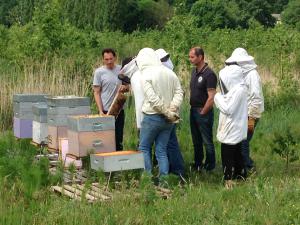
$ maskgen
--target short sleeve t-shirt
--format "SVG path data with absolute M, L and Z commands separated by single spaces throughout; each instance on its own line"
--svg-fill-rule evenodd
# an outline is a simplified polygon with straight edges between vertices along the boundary
M 217 77 L 215 73 L 209 68 L 207 64 L 205 64 L 205 66 L 200 70 L 202 71 L 197 72 L 196 68 L 193 69 L 192 74 L 190 85 L 190 105 L 193 107 L 204 107 L 205 104 L 208 98 L 208 94 L 207 89 L 211 88 L 216 89 L 217 83 Z
M 121 80 L 118 79 L 118 75 L 120 71 L 121 67 L 120 65 L 116 65 L 112 70 L 107 68 L 106 66 L 103 66 L 96 69 L 94 73 L 93 84 L 95 86 L 100 86 L 101 88 L 101 98 L 103 106 L 103 111 L 108 111 L 108 110 L 112 103 L 120 85 L 122 84 Z

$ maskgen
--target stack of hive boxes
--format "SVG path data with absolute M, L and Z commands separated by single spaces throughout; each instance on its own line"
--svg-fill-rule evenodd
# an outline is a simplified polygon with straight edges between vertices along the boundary
M 142 153 L 137 151 L 116 151 L 115 134 L 115 117 L 108 115 L 104 116 L 94 115 L 82 115 L 78 116 L 72 116 L 68 117 L 68 153 L 78 157 L 83 157 L 90 154 L 91 164 L 91 168 L 97 170 L 102 170 L 106 172 L 118 171 L 134 169 L 144 168 L 144 161 Z
M 32 141 L 38 144 L 46 144 L 47 142 L 48 131 L 47 120 L 47 104 L 45 103 L 35 103 L 37 104 L 33 104 L 32 109 L 34 116 L 33 114 L 32 131 Z
M 45 102 L 46 100 L 45 96 L 46 97 L 48 95 L 42 94 L 15 94 L 13 97 L 13 103 L 14 117 L 13 128 L 15 137 L 22 138 L 32 138 L 32 123 L 34 116 L 32 109 L 33 104 L 36 103 L 41 102 Z
M 86 156 L 91 152 L 95 153 L 108 152 L 116 151 L 115 136 L 115 118 L 112 116 L 86 115 L 81 115 L 79 116 L 70 116 L 68 119 L 68 131 L 69 149 L 69 153 L 77 157 L 82 157 Z
M 90 108 L 90 101 L 88 97 L 79 97 L 72 95 L 68 96 L 53 96 L 47 98 L 47 112 L 48 134 L 48 148 L 58 150 L 59 148 L 59 138 L 67 138 L 67 126 L 68 116 L 73 115 L 85 115 L 91 113 Z

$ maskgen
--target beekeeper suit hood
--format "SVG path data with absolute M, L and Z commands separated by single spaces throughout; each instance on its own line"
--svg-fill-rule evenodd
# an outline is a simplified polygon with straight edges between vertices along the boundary
M 219 78 L 222 83 L 221 82 L 221 86 L 223 84 L 227 90 L 227 92 L 231 90 L 234 87 L 239 84 L 244 84 L 244 79 L 242 70 L 239 66 L 235 65 L 226 66 L 226 67 L 220 71 Z
M 130 62 L 125 65 L 121 69 L 118 76 L 120 80 L 121 80 L 127 83 L 130 83 L 130 80 L 135 72 L 139 70 L 138 69 L 136 62 L 136 60 L 134 57 Z
M 244 140 L 247 136 L 247 88 L 244 82 L 243 73 L 241 67 L 237 65 L 229 65 L 222 69 L 219 74 L 220 82 L 224 89 L 226 89 L 226 94 L 217 93 L 214 98 L 214 101 L 217 107 L 220 111 L 219 122 L 217 134 L 217 138 L 221 143 L 230 144 L 236 144 Z
M 162 64 L 160 60 L 154 50 L 150 48 L 144 48 L 140 50 L 136 58 L 137 65 L 140 71 L 142 71 L 150 67 L 157 66 L 162 66 Z
M 161 48 L 156 50 L 155 51 L 155 52 L 162 63 L 163 65 L 172 70 L 174 69 L 174 66 L 170 58 L 170 54 L 165 51 L 165 50 Z
M 144 93 L 145 98 L 143 103 L 142 110 L 145 114 L 158 114 L 169 115 L 170 108 L 174 109 L 175 112 L 180 107 L 183 97 L 183 92 L 178 78 L 174 72 L 167 68 L 163 65 L 153 49 L 147 48 L 143 48 L 138 54 L 136 58 L 137 65 L 141 73 L 142 79 L 142 85 Z
M 264 110 L 264 100 L 262 88 L 262 85 L 260 77 L 256 69 L 258 67 L 257 66 L 254 61 L 254 57 L 250 56 L 245 49 L 241 48 L 236 48 L 232 53 L 232 55 L 224 62 L 227 63 L 237 63 L 242 69 L 245 80 L 245 82 L 248 88 L 248 94 L 247 98 L 248 104 L 248 116 L 254 118 L 260 118 L 262 113 Z
M 231 56 L 224 62 L 228 64 L 233 63 L 237 63 L 240 67 L 241 65 L 244 74 L 252 70 L 257 68 L 257 66 L 254 61 L 254 57 L 249 55 L 245 49 L 240 47 L 238 48 L 237 48 L 233 51 Z

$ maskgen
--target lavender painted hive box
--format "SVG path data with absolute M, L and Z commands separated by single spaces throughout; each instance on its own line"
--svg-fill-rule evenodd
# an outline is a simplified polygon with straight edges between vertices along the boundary
M 95 153 L 107 152 L 111 152 L 116 151 L 115 136 L 115 118 L 112 116 L 86 115 L 82 115 L 78 116 L 68 116 L 68 131 L 69 149 L 69 153 L 70 153 L 78 157 L 82 157 L 87 155 L 92 152 Z
M 18 138 L 32 138 L 32 120 L 30 119 L 22 119 L 15 117 L 14 116 L 13 124 L 14 136 Z
M 13 128 L 15 137 L 22 138 L 32 138 L 32 122 L 34 115 L 32 109 L 33 104 L 39 102 L 45 102 L 46 100 L 46 94 L 15 94 L 13 97 L 14 120 Z

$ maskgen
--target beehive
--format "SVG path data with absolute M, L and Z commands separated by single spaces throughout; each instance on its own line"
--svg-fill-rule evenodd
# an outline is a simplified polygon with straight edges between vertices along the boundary
M 78 157 L 82 157 L 87 155 L 90 152 L 98 153 L 103 152 L 111 152 L 116 150 L 115 137 L 115 118 L 112 116 L 86 115 L 85 116 L 81 115 L 82 116 L 72 116 L 68 117 L 68 131 L 69 149 L 69 153 L 70 153 Z
M 105 153 L 91 154 L 90 156 L 91 168 L 95 170 L 101 170 L 105 172 L 109 172 L 120 171 L 136 169 L 144 169 L 144 160 L 143 155 L 141 151 L 116 151 L 118 152 Z
M 35 103 L 34 105 L 33 103 L 32 109 L 34 116 L 33 115 L 32 130 L 32 136 L 33 142 L 40 144 L 43 143 L 47 143 L 48 130 L 47 119 L 47 104 L 45 103 Z
M 48 147 L 54 149 L 58 149 L 59 145 L 58 138 L 67 138 L 67 121 L 68 116 L 73 115 L 81 115 L 90 114 L 90 101 L 88 97 L 80 97 L 72 95 L 65 96 L 51 96 L 47 97 L 47 112 L 48 134 L 48 140 L 49 138 Z
M 34 116 L 32 108 L 33 104 L 39 102 L 43 102 L 47 101 L 45 97 L 48 95 L 42 94 L 15 94 L 13 97 L 14 122 L 13 126 L 14 134 L 16 137 L 21 138 L 32 138 L 32 121 L 34 118 Z

